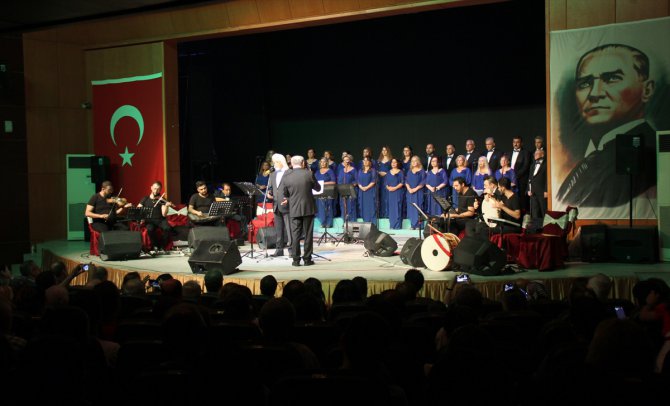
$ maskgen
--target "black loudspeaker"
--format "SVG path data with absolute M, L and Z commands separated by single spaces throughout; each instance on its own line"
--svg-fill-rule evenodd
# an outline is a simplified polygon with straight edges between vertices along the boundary
M 211 270 L 216 270 L 225 275 L 228 275 L 237 272 L 237 268 L 242 262 L 239 250 L 235 242 L 231 241 L 209 240 L 201 240 L 195 250 L 191 255 L 188 261 L 193 273 L 205 273 Z
M 204 240 L 213 241 L 230 241 L 230 235 L 226 226 L 201 226 L 191 228 L 188 235 L 188 246 L 193 249 L 196 249 L 199 243 Z
M 264 227 L 259 229 L 256 237 L 258 245 L 261 249 L 272 248 L 276 248 L 277 240 L 277 236 L 275 227 Z
M 360 239 L 364 241 L 371 232 L 379 232 L 375 224 L 368 222 L 349 222 L 348 224 L 347 231 L 352 237 Z
M 392 256 L 397 248 L 397 243 L 391 236 L 386 233 L 380 232 L 376 229 L 367 234 L 364 243 L 365 249 L 369 251 L 370 255 L 385 257 Z
M 461 270 L 466 272 L 484 276 L 492 276 L 499 275 L 506 264 L 506 253 L 488 240 L 484 240 L 472 237 L 464 237 L 454 249 L 453 254 L 453 259 L 455 263 L 461 266 Z
M 582 261 L 587 262 L 606 262 L 609 258 L 607 236 L 607 225 L 597 224 L 593 225 L 582 225 L 580 234 L 582 257 Z
M 108 156 L 90 156 L 91 183 L 96 183 L 96 189 L 98 192 L 100 188 L 103 181 L 109 180 L 110 174 L 110 162 Z
M 610 258 L 616 262 L 637 263 L 651 263 L 659 261 L 658 230 L 654 227 L 637 227 L 633 228 L 625 227 L 610 227 L 607 231 Z
M 471 237 L 482 240 L 489 240 L 489 231 L 492 229 L 487 224 L 481 221 L 468 221 L 465 226 L 465 237 Z
M 405 264 L 409 265 L 415 268 L 420 268 L 426 267 L 424 263 L 421 256 L 421 245 L 423 240 L 416 238 L 409 238 L 404 244 L 400 254 L 401 261 Z
M 617 134 L 615 143 L 616 151 L 616 174 L 625 175 L 631 174 L 635 175 L 640 173 L 640 168 L 643 167 L 642 156 L 642 152 L 644 148 L 644 140 L 641 135 L 629 134 Z
M 111 230 L 100 233 L 99 246 L 100 258 L 105 261 L 110 260 L 120 260 L 137 259 L 140 255 L 142 247 L 141 233 L 136 231 L 127 231 Z

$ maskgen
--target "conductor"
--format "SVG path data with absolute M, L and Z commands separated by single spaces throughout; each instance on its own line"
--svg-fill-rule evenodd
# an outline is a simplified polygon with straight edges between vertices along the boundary
M 300 244 L 300 238 L 304 231 L 305 236 L 303 262 L 305 266 L 315 265 L 312 259 L 313 245 L 313 227 L 316 210 L 315 201 L 311 190 L 320 191 L 321 187 L 311 170 L 303 168 L 304 157 L 300 156 L 293 156 L 291 159 L 291 165 L 293 169 L 285 174 L 279 187 L 284 198 L 280 205 L 288 205 L 291 222 L 291 226 L 293 266 L 300 266 L 300 259 L 301 255 Z

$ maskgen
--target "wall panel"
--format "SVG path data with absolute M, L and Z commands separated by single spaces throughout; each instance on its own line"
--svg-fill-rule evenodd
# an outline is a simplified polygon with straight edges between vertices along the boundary
M 639 20 L 652 18 L 656 18 L 668 15 L 669 5 L 667 0 L 617 0 L 616 5 L 616 22 L 636 21 Z
M 587 1 L 579 0 L 567 0 L 566 20 L 568 29 L 579 28 L 615 23 L 616 0 L 591 0 Z
M 324 6 L 321 0 L 290 0 L 290 8 L 291 14 L 293 18 L 301 18 L 321 15 L 325 14 Z

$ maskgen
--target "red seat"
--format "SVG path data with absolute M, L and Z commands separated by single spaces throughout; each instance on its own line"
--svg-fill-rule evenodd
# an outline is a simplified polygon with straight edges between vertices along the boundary
M 256 237 L 259 229 L 265 227 L 274 227 L 274 212 L 268 212 L 267 214 L 263 214 L 256 217 L 251 223 L 252 226 L 250 231 L 252 240 L 255 244 L 257 241 Z
M 146 226 L 142 223 L 134 222 L 130 222 L 129 227 L 131 231 L 138 231 L 141 233 L 142 249 L 147 252 L 153 249 L 150 237 Z M 171 236 L 169 234 L 167 242 L 165 247 L 162 247 L 164 250 L 169 251 L 173 248 L 174 244 Z M 159 228 L 156 230 L 158 238 L 162 238 L 163 230 Z
M 90 234 L 90 243 L 89 254 L 92 255 L 99 256 L 99 243 L 100 233 L 92 228 L 92 221 L 89 217 L 88 219 L 88 226 Z

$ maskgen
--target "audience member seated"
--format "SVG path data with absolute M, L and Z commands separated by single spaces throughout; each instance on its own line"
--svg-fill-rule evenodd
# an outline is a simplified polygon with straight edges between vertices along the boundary
M 195 304 L 199 303 L 199 301 L 201 294 L 201 289 L 200 284 L 196 281 L 192 280 L 184 283 L 182 288 L 183 300 Z
M 358 275 L 351 280 L 355 283 L 358 288 L 361 299 L 361 300 L 365 300 L 368 296 L 368 286 L 367 279 Z
M 99 266 L 89 265 L 88 280 L 85 286 L 90 288 L 94 287 L 100 283 L 108 280 L 108 271 L 103 267 Z

